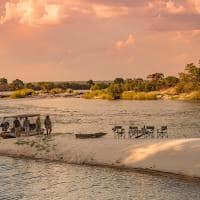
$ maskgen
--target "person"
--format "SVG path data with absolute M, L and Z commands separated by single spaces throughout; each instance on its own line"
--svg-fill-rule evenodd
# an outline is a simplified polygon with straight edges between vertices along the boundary
M 39 115 L 36 120 L 36 129 L 37 133 L 41 133 L 41 121 Z
M 51 134 L 52 130 L 52 124 L 51 120 L 49 116 L 46 116 L 44 123 L 47 135 Z
M 18 137 L 20 136 L 21 126 L 20 122 L 17 117 L 16 117 L 14 121 L 13 120 L 13 125 L 15 136 Z
M 24 121 L 23 122 L 23 127 L 25 131 L 26 136 L 30 135 L 29 134 L 30 128 L 30 122 L 28 118 L 29 117 L 25 117 Z

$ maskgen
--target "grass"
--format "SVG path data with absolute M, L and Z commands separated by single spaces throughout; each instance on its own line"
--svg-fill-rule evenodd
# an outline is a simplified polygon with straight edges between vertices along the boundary
M 14 99 L 21 98 L 25 98 L 26 97 L 35 95 L 35 91 L 31 89 L 22 89 L 20 90 L 14 91 L 11 95 L 10 97 Z
M 60 88 L 54 88 L 50 90 L 49 93 L 50 94 L 55 95 L 56 94 L 60 94 L 65 92 L 66 91 Z
M 122 93 L 121 99 L 128 100 L 156 100 L 158 99 L 157 95 L 158 97 L 158 93 L 156 92 L 138 92 L 130 91 L 126 91 Z
M 188 94 L 185 95 L 184 99 L 187 100 L 200 100 L 200 91 L 196 91 L 192 92 Z
M 83 95 L 83 98 L 88 99 L 100 99 L 111 100 L 113 99 L 111 95 L 109 95 L 106 91 L 102 90 L 95 90 L 88 92 Z

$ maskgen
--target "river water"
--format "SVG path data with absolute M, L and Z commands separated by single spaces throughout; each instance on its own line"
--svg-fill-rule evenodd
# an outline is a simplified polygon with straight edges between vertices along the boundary
M 200 200 L 200 182 L 193 182 L 179 179 L 175 177 L 159 176 L 129 171 L 106 168 L 90 167 L 47 162 L 30 160 L 16 159 L 4 157 L 0 157 L 0 200 L 7 200 L 59 200 L 63 199 L 72 200 L 147 200 L 151 199 L 156 200 Z
M 123 125 L 127 132 L 129 126 L 132 125 L 141 127 L 145 125 L 150 125 L 158 128 L 163 125 L 167 125 L 169 130 L 169 137 L 173 138 L 192 137 L 200 137 L 200 102 L 169 101 L 116 101 L 94 100 L 89 100 L 74 98 L 52 98 L 40 99 L 34 98 L 36 99 L 20 99 L 14 100 L 6 99 L 0 100 L 0 121 L 3 116 L 28 113 L 39 113 L 43 115 L 43 120 L 45 115 L 49 114 L 51 116 L 54 126 L 54 132 L 59 133 L 92 133 L 102 131 L 109 133 L 109 136 L 112 137 L 112 128 L 116 125 Z
M 156 200 L 200 200 L 200 182 L 187 181 L 176 177 L 168 176 L 159 176 L 131 171 L 73 165 L 21 159 L 16 159 L 5 157 L 0 157 L 0 200 L 22 199 L 29 200 L 55 200 L 59 199 L 80 200 L 86 200 L 90 199 L 105 200 L 117 199 L 121 200 L 147 200 L 151 199 Z M 54 125 L 54 132 L 61 133 L 85 133 L 103 131 L 109 133 L 107 137 L 113 137 L 111 129 L 115 125 L 123 125 L 127 131 L 129 125 L 135 125 L 139 126 L 148 125 L 153 125 L 158 128 L 162 125 L 167 125 L 169 129 L 169 134 L 171 138 L 196 137 L 200 137 L 200 126 L 199 122 L 200 116 L 200 103 L 196 102 L 166 101 L 111 101 L 89 100 L 70 98 L 50 98 L 46 99 L 36 99 L 0 100 L 0 121 L 3 116 L 28 113 L 41 113 L 43 120 L 45 115 L 50 115 Z

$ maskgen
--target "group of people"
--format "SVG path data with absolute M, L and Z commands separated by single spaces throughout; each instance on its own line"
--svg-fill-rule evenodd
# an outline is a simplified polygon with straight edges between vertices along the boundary
M 29 119 L 27 118 L 29 117 L 25 117 L 24 122 L 23 120 L 22 125 L 20 121 L 17 117 L 16 117 L 14 121 L 13 122 L 13 126 L 14 132 L 17 138 L 18 137 L 21 135 L 22 129 L 25 132 L 26 136 L 30 136 L 29 135 L 32 129 L 35 129 L 36 131 L 36 133 L 40 134 L 42 129 L 42 126 L 40 117 L 38 116 L 36 120 L 35 124 L 31 124 Z M 52 130 L 52 124 L 51 120 L 49 116 L 46 116 L 45 120 L 44 121 L 44 126 L 46 130 L 46 133 L 47 135 L 51 134 Z

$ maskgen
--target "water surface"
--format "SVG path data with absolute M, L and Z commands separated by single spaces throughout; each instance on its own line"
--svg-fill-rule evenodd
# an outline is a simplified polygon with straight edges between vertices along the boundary
M 132 125 L 141 127 L 145 125 L 153 125 L 157 128 L 163 125 L 167 125 L 169 129 L 169 133 L 170 137 L 182 138 L 183 137 L 200 137 L 200 102 L 168 101 L 127 101 L 121 100 L 117 101 L 89 100 L 74 98 L 55 98 L 37 99 L 28 98 L 24 99 L 18 99 L 14 100 L 10 99 L 0 99 L 0 117 L 16 114 L 33 113 L 40 113 L 44 116 L 50 114 L 54 123 L 54 132 L 69 133 L 87 133 L 103 131 L 109 133 L 109 137 L 113 135 L 111 130 L 114 125 L 123 125 L 127 131 L 129 126 Z
M 16 159 L 4 157 L 0 157 L 0 200 L 7 200 L 61 200 L 65 199 L 74 200 L 92 200 L 96 199 L 101 200 L 147 200 L 151 199 L 156 200 L 200 200 L 200 182 L 189 182 L 177 178 L 157 176 L 154 175 L 137 173 L 132 171 L 125 171 L 108 168 L 88 167 L 85 166 L 71 165 L 59 163 L 54 163 L 30 160 Z

